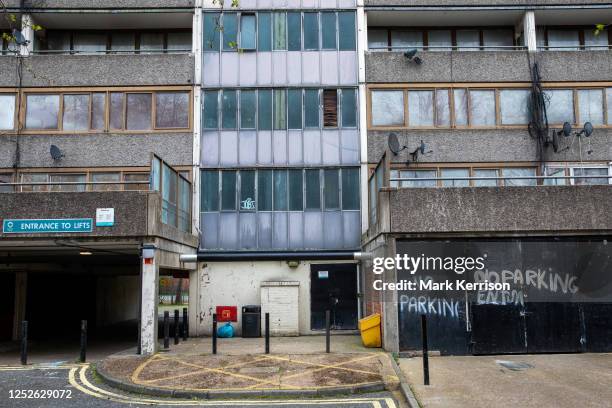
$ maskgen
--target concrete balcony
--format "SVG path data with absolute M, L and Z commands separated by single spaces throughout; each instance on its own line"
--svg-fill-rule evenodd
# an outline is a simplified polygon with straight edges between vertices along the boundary
M 29 9 L 99 9 L 112 8 L 116 9 L 127 8 L 193 8 L 196 0 L 95 0 L 97 1 L 90 0 L 86 1 L 80 0 L 25 0 L 25 7 Z M 20 4 L 20 0 L 8 0 L 5 3 L 8 8 L 18 8 Z
M 445 7 L 456 6 L 465 7 L 472 6 L 476 7 L 481 6 L 507 6 L 505 7 L 517 6 L 522 8 L 527 4 L 531 6 L 564 5 L 582 5 L 586 3 L 597 5 L 600 4 L 608 4 L 609 0 L 590 0 L 586 2 L 583 0 L 531 0 L 527 2 L 524 0 L 432 0 L 365 0 L 365 7 L 387 6 L 406 7 Z
M 184 85 L 193 83 L 194 67 L 194 55 L 187 53 L 180 54 L 133 54 L 111 55 L 105 54 L 97 55 L 93 54 L 83 55 L 35 55 L 23 58 L 23 73 L 22 86 L 27 87 L 72 86 L 147 86 Z M 0 87 L 15 87 L 19 82 L 17 75 L 17 62 L 15 57 L 3 56 L 0 59 L 0 72 L 6 73 L 0 79 Z

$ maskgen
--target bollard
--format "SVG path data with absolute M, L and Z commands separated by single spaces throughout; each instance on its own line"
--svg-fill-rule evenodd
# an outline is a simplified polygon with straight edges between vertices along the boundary
M 178 345 L 179 343 L 180 328 L 179 325 L 180 325 L 179 318 L 179 310 L 175 308 L 174 313 L 174 345 Z
M 214 315 L 213 313 L 213 318 L 212 347 L 212 352 L 213 354 L 217 354 L 217 317 L 216 312 Z
M 183 333 L 183 341 L 186 341 L 188 337 L 188 313 L 187 308 L 183 308 L 183 327 L 182 325 Z
M 421 317 L 422 344 L 423 362 L 424 385 L 430 385 L 429 376 L 428 352 L 427 327 L 426 315 L 422 314 Z
M 80 349 L 80 357 L 79 359 L 81 363 L 85 363 L 86 361 L 87 338 L 87 320 L 82 320 L 81 323 Z
M 137 349 L 136 354 L 140 355 L 142 354 L 141 335 L 141 321 L 139 317 L 137 324 L 138 329 L 137 342 Z
M 27 365 L 27 353 L 28 331 L 28 321 L 23 321 L 22 323 L 21 344 L 21 364 L 23 365 Z
M 330 320 L 331 322 L 330 315 L 330 310 L 326 310 L 325 314 L 326 324 L 326 353 L 330 353 Z
M 269 320 L 269 313 L 265 313 L 265 354 L 270 354 L 270 339 Z
M 164 311 L 164 349 L 167 350 L 169 349 L 169 311 Z

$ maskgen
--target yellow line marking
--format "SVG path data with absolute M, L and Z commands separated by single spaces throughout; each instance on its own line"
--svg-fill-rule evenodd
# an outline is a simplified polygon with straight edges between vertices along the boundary
M 395 401 L 391 398 L 385 398 L 385 402 L 387 406 L 387 408 L 396 408 L 396 406 Z
M 145 361 L 138 366 L 133 372 L 131 376 L 131 382 L 135 382 L 142 371 L 151 361 L 159 357 L 155 354 L 149 358 L 145 359 Z
M 291 378 L 306 374 L 307 373 L 312 373 L 329 369 L 338 369 L 358 372 L 358 370 L 347 368 L 342 366 L 347 364 L 365 360 L 376 357 L 378 356 L 373 354 L 368 356 L 359 358 L 331 365 L 325 365 L 315 364 L 321 367 L 318 368 L 304 371 L 304 372 L 292 374 L 283 378 L 286 379 Z M 367 373 L 382 377 L 379 373 L 371 373 Z M 302 362 L 305 364 L 310 364 L 312 363 Z

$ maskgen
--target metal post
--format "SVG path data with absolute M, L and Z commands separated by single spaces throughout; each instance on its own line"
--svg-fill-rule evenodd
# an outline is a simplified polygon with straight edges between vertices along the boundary
M 326 310 L 325 314 L 326 324 L 326 353 L 330 353 L 330 325 L 331 321 L 330 316 L 330 310 Z
M 183 331 L 183 341 L 186 341 L 188 337 L 188 312 L 187 308 L 183 308 L 183 327 L 182 325 Z
M 270 339 L 269 320 L 269 313 L 265 313 L 265 354 L 270 354 Z
M 87 320 L 82 320 L 81 323 L 80 349 L 80 362 L 82 363 L 86 362 L 87 337 Z
M 426 315 L 422 314 L 421 317 L 422 344 L 423 362 L 424 385 L 430 385 L 429 376 L 428 350 L 427 329 L 427 324 Z
M 27 353 L 28 331 L 28 321 L 24 321 L 22 322 L 21 343 L 21 364 L 23 365 L 27 365 Z
M 212 352 L 213 354 L 217 354 L 217 313 L 213 314 L 213 318 L 212 347 Z
M 142 354 L 141 334 L 141 319 L 139 318 L 137 323 L 138 331 L 137 337 L 138 339 L 137 345 L 137 349 L 136 353 L 139 355 Z M 140 308 L 139 310 L 139 316 L 141 315 Z
M 164 348 L 165 350 L 169 349 L 169 311 L 164 311 Z
M 177 345 L 179 344 L 180 331 L 179 324 L 180 326 L 179 317 L 179 310 L 175 308 L 174 313 L 174 344 Z

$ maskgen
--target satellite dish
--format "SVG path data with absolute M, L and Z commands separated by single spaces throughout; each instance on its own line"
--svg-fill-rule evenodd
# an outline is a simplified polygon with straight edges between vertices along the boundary
M 55 145 L 51 145 L 50 148 L 50 154 L 53 159 L 53 160 L 57 161 L 61 160 L 64 156 L 64 155 L 59 148 Z
M 559 131 L 558 134 L 559 135 L 563 134 L 565 137 L 569 137 L 571 135 L 572 131 L 572 127 L 570 123 L 568 122 L 564 122 L 562 130 Z
M 426 145 L 425 144 L 422 139 L 419 147 L 419 150 L 421 154 L 425 154 Z
M 553 132 L 552 139 L 552 144 L 554 152 L 557 153 L 559 150 L 559 134 L 560 132 Z M 560 131 L 562 132 L 564 131 Z
M 582 133 L 584 133 L 585 137 L 590 137 L 592 134 L 594 130 L 593 126 L 591 122 L 586 122 L 584 125 Z
M 16 44 L 22 46 L 22 45 L 26 45 L 30 42 L 27 40 L 26 40 L 21 31 L 14 28 L 12 31 L 12 34 L 15 40 Z
M 410 60 L 414 58 L 415 57 L 417 53 L 417 49 L 409 49 L 411 50 L 407 50 L 404 54 L 405 57 Z
M 399 141 L 396 134 L 394 133 L 390 133 L 388 137 L 388 146 L 391 152 L 395 155 L 396 155 L 403 150 L 400 146 Z

